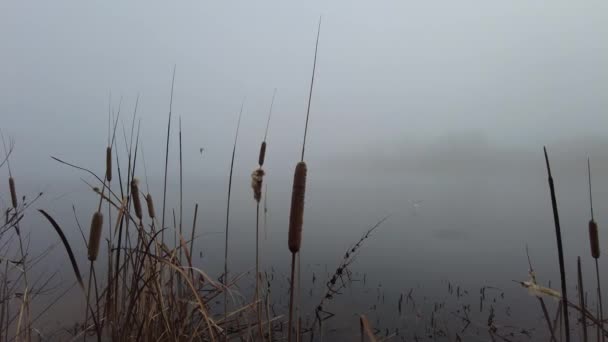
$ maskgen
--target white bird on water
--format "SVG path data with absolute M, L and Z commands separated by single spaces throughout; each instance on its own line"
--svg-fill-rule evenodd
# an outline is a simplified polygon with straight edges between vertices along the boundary
M 418 215 L 419 211 L 421 207 L 421 205 L 423 201 L 421 200 L 409 200 L 410 204 L 411 202 L 413 212 L 411 213 L 415 216 Z

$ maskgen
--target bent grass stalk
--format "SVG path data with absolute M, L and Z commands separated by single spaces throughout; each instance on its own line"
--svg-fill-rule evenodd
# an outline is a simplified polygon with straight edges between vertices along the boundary
M 566 338 L 566 342 L 570 342 L 570 332 L 568 308 L 568 303 L 567 288 L 562 241 L 560 223 L 553 177 L 552 176 L 548 157 L 546 148 L 543 146 L 548 176 L 548 182 L 550 190 L 551 201 L 554 221 L 558 252 L 560 275 L 562 294 L 562 303 L 565 336 Z

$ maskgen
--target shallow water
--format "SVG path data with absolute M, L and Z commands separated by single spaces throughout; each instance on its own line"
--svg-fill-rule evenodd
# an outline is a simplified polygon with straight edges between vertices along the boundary
M 380 335 L 393 335 L 397 338 L 454 339 L 456 334 L 465 340 L 488 340 L 488 319 L 499 329 L 495 332 L 516 340 L 528 340 L 548 335 L 538 301 L 515 281 L 529 280 L 526 245 L 540 282 L 558 290 L 557 256 L 548 190 L 540 164 L 537 174 L 527 177 L 519 175 L 472 177 L 466 175 L 449 179 L 432 176 L 403 181 L 400 177 L 382 177 L 363 182 L 337 177 L 322 178 L 311 172 L 309 177 L 301 258 L 302 313 L 305 326 L 310 326 L 316 308 L 326 293 L 326 284 L 347 251 L 368 229 L 385 216 L 390 216 L 363 244 L 349 268 L 350 279 L 343 277 L 346 287 L 323 303 L 323 310 L 335 315 L 323 322 L 323 337 L 349 339 L 358 335 L 358 315 L 365 314 Z M 184 190 L 183 231 L 190 235 L 194 203 L 200 203 L 194 252 L 194 264 L 216 278 L 222 273 L 225 218 L 226 184 L 224 180 L 200 182 L 189 180 Z M 265 179 L 269 187 L 266 215 L 262 215 L 262 226 L 260 230 L 262 267 L 270 278 L 275 312 L 285 315 L 288 301 L 290 255 L 287 248 L 287 226 L 290 194 L 288 178 L 275 180 L 270 175 Z M 76 216 L 87 234 L 90 215 L 97 202 L 95 195 L 79 180 L 46 183 L 42 180 L 40 185 L 20 189 L 32 194 L 44 189 L 45 195 L 36 205 L 54 216 L 68 236 L 83 270 L 87 269 L 84 244 L 77 227 Z M 232 275 L 249 273 L 239 284 L 239 293 L 247 299 L 253 290 L 250 281 L 254 266 L 255 208 L 247 177 L 242 175 L 235 178 L 229 236 L 229 267 Z M 587 213 L 583 178 L 563 186 L 557 179 L 558 193 L 568 193 L 560 203 L 571 297 L 575 299 L 575 256 L 582 255 L 587 288 L 591 289 L 594 282 L 586 232 Z M 53 306 L 35 325 L 40 332 L 52 334 L 81 318 L 82 297 L 75 286 L 69 295 Z M 35 273 L 43 278 L 58 272 L 52 283 L 57 288 L 40 298 L 37 311 L 74 281 L 65 251 L 57 245 L 35 268 Z M 39 251 L 59 241 L 56 234 L 37 212 L 30 210 L 22 226 L 31 232 L 31 251 Z M 179 222 L 177 183 L 169 183 L 167 222 L 173 222 L 172 210 L 176 208 L 176 221 Z M 151 189 L 159 215 L 161 210 L 161 182 L 153 182 Z M 595 200 L 598 208 L 605 207 L 607 198 L 601 184 Z M 547 297 L 547 304 L 552 314 L 556 312 L 557 302 Z M 589 291 L 589 305 L 595 305 L 593 291 Z M 102 262 L 97 265 L 99 274 L 104 274 Z

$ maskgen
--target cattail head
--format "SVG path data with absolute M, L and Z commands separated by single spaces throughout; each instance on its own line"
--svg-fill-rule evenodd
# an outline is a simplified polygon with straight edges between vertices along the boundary
M 252 180 L 251 179 L 251 184 L 254 194 L 254 199 L 259 203 L 261 199 L 262 188 L 263 178 L 265 174 L 265 173 L 262 168 L 259 168 L 254 171 L 253 172 L 251 176 Z
M 88 259 L 91 261 L 95 261 L 98 255 L 101 237 L 103 221 L 103 216 L 101 212 L 95 212 L 92 218 L 90 230 L 90 234 L 88 244 Z
M 139 195 L 138 181 L 135 177 L 131 182 L 131 192 L 132 200 L 135 211 L 137 218 L 141 220 L 142 218 L 142 210 L 141 203 Z
M 9 184 L 11 199 L 13 208 L 15 208 L 16 209 L 18 204 L 16 191 L 15 184 L 13 177 L 9 177 Z
M 109 183 L 112 179 L 112 152 L 111 147 L 108 146 L 106 150 L 106 178 L 108 181 Z
M 148 213 L 150 218 L 153 219 L 155 218 L 155 212 L 152 198 L 151 194 L 148 193 L 145 198 L 146 198 L 147 207 L 148 209 Z
M 301 244 L 301 238 L 303 222 L 304 205 L 307 170 L 306 162 L 299 162 L 296 167 L 294 175 L 294 180 L 292 192 L 292 197 L 290 213 L 288 246 L 291 252 L 295 253 L 299 252 Z
M 259 165 L 261 168 L 264 164 L 266 151 L 266 143 L 267 142 L 263 141 L 260 148 L 259 157 Z
M 600 255 L 599 240 L 598 227 L 595 221 L 590 219 L 589 224 L 589 236 L 590 240 L 591 254 L 593 258 L 598 259 Z

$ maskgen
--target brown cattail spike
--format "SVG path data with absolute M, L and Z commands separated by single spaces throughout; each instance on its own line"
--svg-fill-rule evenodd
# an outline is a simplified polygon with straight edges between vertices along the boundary
M 289 235 L 288 242 L 289 250 L 293 253 L 299 252 L 301 244 L 301 240 L 303 221 L 304 205 L 307 171 L 307 167 L 305 162 L 299 162 L 296 167 L 294 175 L 294 180 L 292 192 L 292 198 L 290 214 L 289 229 Z
M 260 148 L 259 157 L 259 165 L 261 168 L 264 164 L 266 151 L 266 143 L 267 142 L 263 141 Z
M 109 183 L 112 179 L 112 152 L 111 147 L 107 147 L 106 152 L 106 178 L 108 181 Z
M 95 212 L 92 218 L 90 230 L 89 242 L 88 245 L 88 259 L 91 261 L 95 261 L 98 255 L 101 237 L 103 222 L 103 215 L 99 212 Z
M 152 198 L 151 194 L 147 194 L 146 196 L 146 200 L 148 211 L 149 217 L 152 219 L 156 218 L 155 217 L 155 212 Z
M 137 218 L 141 220 L 142 218 L 142 210 L 141 203 L 139 195 L 138 181 L 135 177 L 131 182 L 131 193 L 133 204 Z
M 12 204 L 13 208 L 15 208 L 16 209 L 18 204 L 16 191 L 15 184 L 13 177 L 9 177 L 9 185 L 11 197 Z
M 265 174 L 265 172 L 260 167 L 253 172 L 251 176 L 252 180 L 251 179 L 251 184 L 254 194 L 254 199 L 259 203 L 261 199 L 262 188 L 263 178 Z
M 591 254 L 593 258 L 598 259 L 600 255 L 599 240 L 598 227 L 595 221 L 590 219 L 589 224 L 589 236 L 590 240 Z

